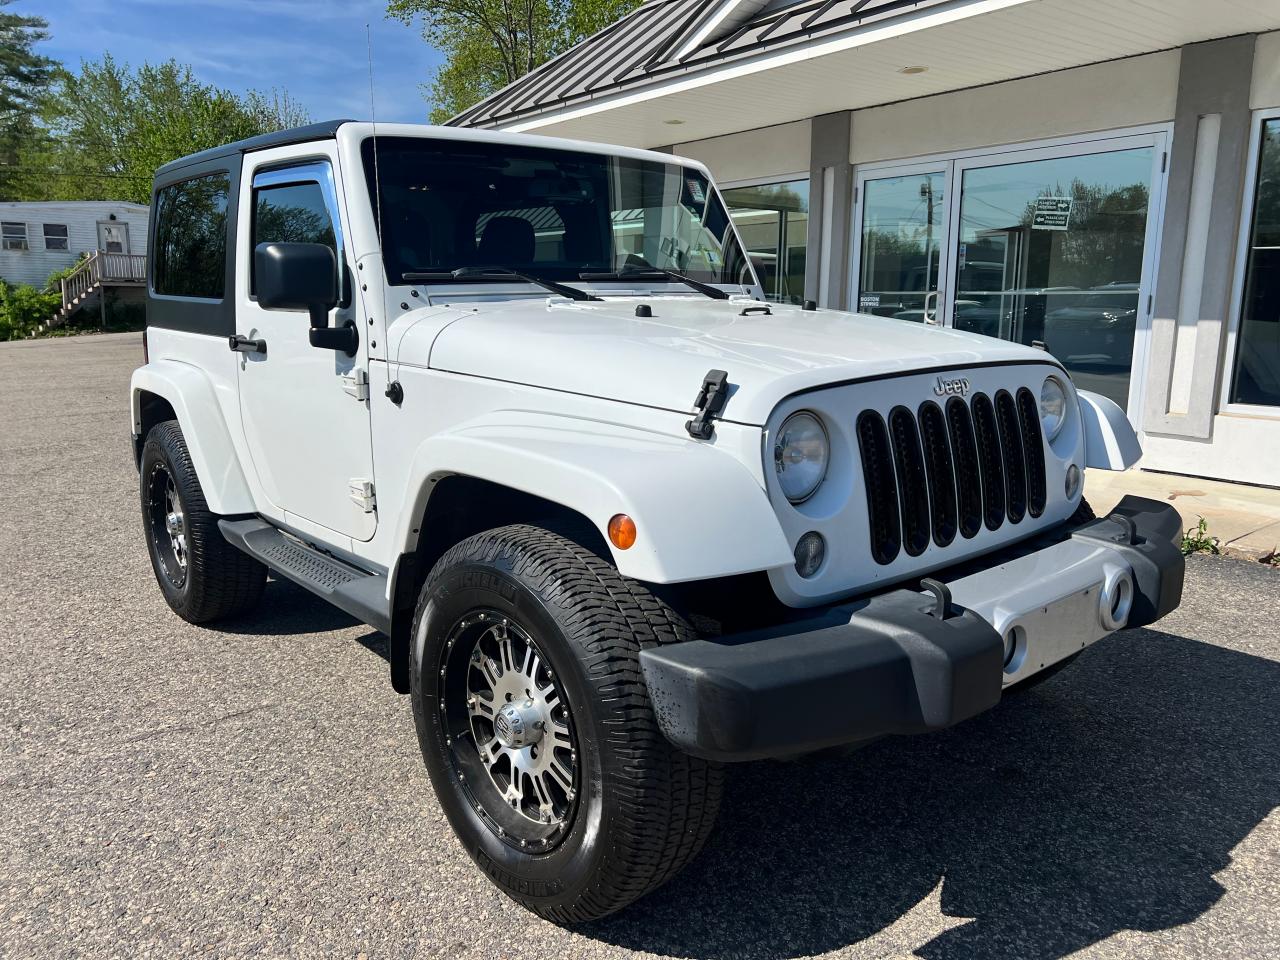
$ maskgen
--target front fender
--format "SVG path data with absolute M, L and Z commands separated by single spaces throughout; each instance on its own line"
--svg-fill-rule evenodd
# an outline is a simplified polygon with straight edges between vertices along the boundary
M 135 370 L 131 379 L 131 413 L 134 433 L 140 433 L 142 424 L 141 395 L 147 392 L 163 398 L 175 412 L 209 509 L 216 514 L 229 515 L 257 512 L 219 405 L 213 383 L 203 371 L 192 365 L 172 360 L 155 360 Z
M 408 478 L 407 510 L 401 512 L 396 540 L 410 550 L 434 482 L 448 475 L 464 475 L 503 485 L 561 505 L 587 517 L 607 540 L 607 525 L 613 515 L 624 512 L 636 522 L 637 543 L 625 552 L 611 546 L 618 571 L 631 578 L 658 583 L 671 583 L 754 572 L 792 562 L 791 551 L 763 489 L 742 462 L 715 446 L 638 428 L 563 416 L 500 410 L 425 441 L 416 452 Z
M 1087 391 L 1078 391 L 1085 442 L 1085 463 L 1087 467 L 1118 471 L 1125 470 L 1137 463 L 1142 455 L 1142 450 L 1135 432 L 1122 409 L 1113 401 L 1101 395 Z

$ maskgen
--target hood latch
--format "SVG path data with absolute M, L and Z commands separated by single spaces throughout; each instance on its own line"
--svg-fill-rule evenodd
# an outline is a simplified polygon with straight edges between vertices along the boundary
M 714 369 L 707 372 L 694 404 L 697 415 L 684 425 L 690 436 L 696 439 L 709 440 L 713 436 L 714 430 L 713 417 L 718 416 L 724 408 L 728 395 L 727 371 Z

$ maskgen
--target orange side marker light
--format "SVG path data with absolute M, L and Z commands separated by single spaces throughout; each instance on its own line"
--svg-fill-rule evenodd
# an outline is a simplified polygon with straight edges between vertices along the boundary
M 610 520 L 608 526 L 608 533 L 611 543 L 620 550 L 627 550 L 635 544 L 637 537 L 637 528 L 632 518 L 625 514 L 616 514 Z

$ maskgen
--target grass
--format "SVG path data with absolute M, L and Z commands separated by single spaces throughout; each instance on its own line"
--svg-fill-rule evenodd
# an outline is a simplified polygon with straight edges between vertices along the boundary
M 1208 523 L 1203 516 L 1199 516 L 1197 526 L 1184 531 L 1181 543 L 1181 550 L 1184 555 L 1203 553 L 1214 555 L 1220 555 L 1220 539 L 1216 536 L 1208 535 Z

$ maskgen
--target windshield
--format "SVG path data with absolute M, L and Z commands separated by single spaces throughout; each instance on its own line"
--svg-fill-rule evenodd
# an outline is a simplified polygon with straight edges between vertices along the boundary
M 728 215 L 705 174 L 686 166 L 604 155 L 506 144 L 380 136 L 377 140 L 377 178 L 381 184 L 382 245 L 389 283 L 405 283 L 404 274 L 446 274 L 462 268 L 502 267 L 550 280 L 576 281 L 590 274 L 593 282 L 611 282 L 599 274 L 629 273 L 642 277 L 644 268 L 672 271 L 706 283 L 754 285 L 755 279 L 741 252 Z M 363 143 L 363 159 L 372 203 L 377 203 L 372 137 Z M 634 276 L 616 277 L 634 285 Z

